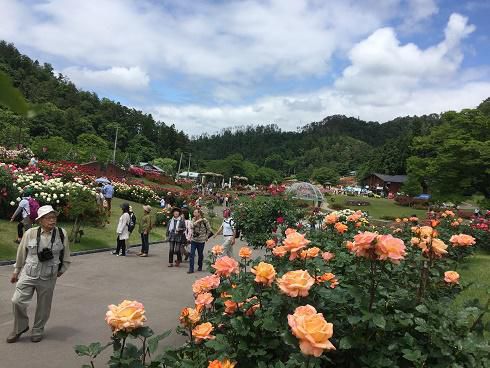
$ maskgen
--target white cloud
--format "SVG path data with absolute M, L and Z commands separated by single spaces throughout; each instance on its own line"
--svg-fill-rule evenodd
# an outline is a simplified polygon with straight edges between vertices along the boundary
M 132 67 L 128 68 L 122 67 L 113 67 L 103 70 L 92 70 L 87 68 L 73 67 L 69 67 L 62 70 L 62 74 L 68 76 L 77 86 L 88 89 L 89 88 L 108 88 L 121 89 L 131 91 L 144 89 L 148 87 L 150 80 L 149 76 L 138 67 Z

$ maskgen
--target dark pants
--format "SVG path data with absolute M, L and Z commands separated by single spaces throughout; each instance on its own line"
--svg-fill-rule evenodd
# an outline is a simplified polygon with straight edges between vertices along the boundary
M 141 233 L 141 242 L 142 246 L 141 249 L 141 253 L 146 254 L 148 254 L 149 248 L 149 234 L 147 233 L 148 234 Z
M 174 259 L 174 254 L 176 254 L 177 258 L 177 262 L 180 263 L 182 262 L 182 255 L 180 250 L 181 246 L 181 244 L 180 242 L 170 241 L 169 244 L 169 264 L 172 264 Z
M 119 236 L 117 239 L 117 245 L 116 252 L 118 255 L 121 250 L 121 253 L 124 257 L 126 254 L 126 241 L 124 240 L 119 239 Z
M 203 253 L 205 244 L 204 242 L 202 243 L 191 241 L 191 246 L 189 264 L 189 271 L 193 272 L 194 270 L 194 264 L 195 252 L 197 248 L 198 258 L 198 270 L 200 271 L 202 270 L 203 262 Z
M 20 240 L 23 236 L 24 224 L 21 222 L 19 222 L 17 226 L 17 231 L 18 237 Z

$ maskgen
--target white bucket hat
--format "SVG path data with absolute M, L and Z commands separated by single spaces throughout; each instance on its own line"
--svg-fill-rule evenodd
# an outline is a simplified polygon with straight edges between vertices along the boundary
M 53 212 L 58 216 L 59 213 L 56 211 L 54 209 L 51 205 L 44 205 L 46 206 L 41 206 L 38 210 L 38 216 L 36 219 L 36 221 L 48 214 Z

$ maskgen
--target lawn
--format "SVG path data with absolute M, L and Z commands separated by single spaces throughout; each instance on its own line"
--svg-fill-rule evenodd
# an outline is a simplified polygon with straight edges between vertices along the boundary
M 143 212 L 142 205 L 134 202 L 113 198 L 112 212 L 109 224 L 102 228 L 87 226 L 82 226 L 84 233 L 80 243 L 71 244 L 71 250 L 74 251 L 95 249 L 115 246 L 116 238 L 116 229 L 119 217 L 121 215 L 120 204 L 127 201 L 132 207 L 138 219 L 142 217 Z M 16 237 L 16 229 L 17 223 L 11 223 L 6 220 L 0 220 L 0 260 L 11 259 L 15 259 L 17 246 L 13 241 Z M 153 229 L 150 238 L 150 242 L 157 241 L 165 240 L 165 228 L 161 226 Z M 140 240 L 138 232 L 138 227 L 132 234 L 128 244 L 140 244 Z M 69 233 L 72 223 L 61 223 L 58 225 L 64 227 Z
M 333 195 L 325 198 L 329 205 L 335 203 L 340 204 L 346 208 L 350 208 L 355 210 L 360 209 L 363 211 L 367 211 L 370 216 L 376 219 L 382 219 L 402 217 L 408 217 L 412 215 L 415 215 L 420 218 L 425 218 L 426 214 L 426 210 L 420 210 L 398 205 L 392 200 L 381 198 L 358 197 L 354 196 Z M 349 200 L 357 201 L 356 200 L 366 201 L 371 204 L 367 206 L 346 205 L 345 202 Z M 333 197 L 334 202 L 330 201 Z

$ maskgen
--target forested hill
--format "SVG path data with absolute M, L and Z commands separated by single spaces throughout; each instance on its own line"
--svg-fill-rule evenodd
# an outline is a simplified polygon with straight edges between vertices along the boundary
M 16 145 L 19 138 L 18 128 L 22 126 L 21 139 L 25 144 L 33 143 L 34 138 L 61 136 L 66 142 L 65 148 L 81 143 L 93 142 L 94 151 L 86 150 L 90 155 L 94 155 L 103 160 L 110 156 L 110 141 L 114 140 L 117 124 L 119 128 L 118 135 L 119 154 L 117 159 L 122 162 L 135 162 L 159 157 L 172 156 L 176 149 L 186 150 L 190 139 L 173 125 L 169 126 L 155 120 L 151 115 L 122 105 L 105 98 L 99 98 L 95 93 L 78 90 L 76 86 L 62 75 L 55 75 L 50 64 L 41 64 L 20 53 L 12 44 L 0 40 L 0 69 L 10 76 L 14 85 L 19 89 L 29 102 L 36 105 L 37 115 L 31 119 L 23 119 L 0 106 L 0 145 Z M 82 160 L 91 158 L 78 155 L 77 159 Z M 66 153 L 70 155 L 77 150 L 72 149 Z

